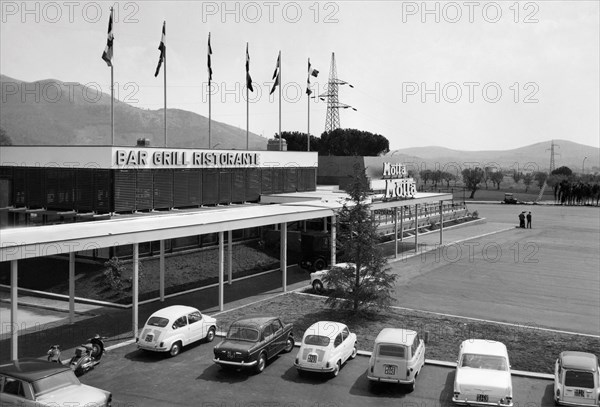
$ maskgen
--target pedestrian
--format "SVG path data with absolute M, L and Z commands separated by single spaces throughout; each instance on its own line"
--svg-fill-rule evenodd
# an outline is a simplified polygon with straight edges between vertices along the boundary
M 519 214 L 519 227 L 521 228 L 525 228 L 525 217 L 524 213 L 525 213 L 524 211 Z
M 527 223 L 527 228 L 531 228 L 532 226 L 531 227 L 532 217 L 531 212 L 528 212 L 527 217 L 526 215 Z

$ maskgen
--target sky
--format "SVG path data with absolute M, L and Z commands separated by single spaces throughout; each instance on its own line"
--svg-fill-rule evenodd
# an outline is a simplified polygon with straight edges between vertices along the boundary
M 211 119 L 246 129 L 247 119 L 250 131 L 269 138 L 279 131 L 279 88 L 270 96 L 277 56 L 281 50 L 281 130 L 308 132 L 314 135 L 320 135 L 325 129 L 327 102 L 306 97 L 307 59 L 320 74 L 310 79 L 313 95 L 326 93 L 333 53 L 339 78 L 352 86 L 339 86 L 339 103 L 354 108 L 339 109 L 341 127 L 359 129 L 383 135 L 390 141 L 390 150 L 433 145 L 462 150 L 506 150 L 552 139 L 563 139 L 600 148 L 600 2 L 596 1 L 322 1 L 229 1 L 89 1 L 26 2 L 1 0 L 0 71 L 3 75 L 28 82 L 47 79 L 81 83 L 110 94 L 110 69 L 101 58 L 106 42 L 110 6 L 114 6 L 114 79 L 117 98 L 141 109 L 161 109 L 164 105 L 163 66 L 158 77 L 153 77 L 158 63 L 162 24 L 166 20 L 167 72 L 167 107 L 192 111 L 208 117 L 207 37 L 211 33 L 213 84 Z M 245 72 L 246 43 L 249 48 L 251 77 L 255 91 L 250 94 L 250 104 L 246 103 Z

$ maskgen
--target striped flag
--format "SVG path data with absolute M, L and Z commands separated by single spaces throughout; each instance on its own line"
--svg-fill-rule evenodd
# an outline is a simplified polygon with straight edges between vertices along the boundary
M 160 50 L 160 54 L 158 64 L 154 76 L 157 77 L 159 73 L 162 64 L 165 57 L 166 51 L 166 22 L 163 22 L 161 41 L 158 48 Z
M 105 49 L 102 55 L 102 59 L 106 62 L 109 67 L 112 67 L 113 47 L 113 42 L 114 38 L 113 31 L 113 10 L 111 6 L 111 8 L 108 27 L 107 42 Z
M 212 74 L 211 59 L 212 51 L 210 39 L 210 33 L 209 31 L 208 40 L 207 60 L 208 73 L 209 75 L 209 81 L 212 81 Z
M 279 51 L 275 70 L 272 77 L 275 81 L 271 90 L 270 93 L 271 94 L 273 93 L 278 85 L 280 85 L 280 64 L 281 52 Z
M 249 91 L 253 92 L 252 81 L 249 70 L 250 68 L 250 59 L 248 49 L 248 45 L 247 43 L 246 54 L 246 85 Z
M 311 76 L 316 77 L 318 76 L 319 71 L 311 67 L 310 58 L 308 60 L 308 68 L 307 85 L 306 94 L 309 95 L 313 92 L 311 91 L 310 87 L 310 78 Z

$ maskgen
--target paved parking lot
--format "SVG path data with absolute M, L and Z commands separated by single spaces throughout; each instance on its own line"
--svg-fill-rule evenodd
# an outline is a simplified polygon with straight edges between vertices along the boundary
M 455 369 L 425 365 L 414 392 L 408 394 L 400 386 L 382 385 L 372 390 L 365 375 L 369 357 L 359 356 L 344 365 L 338 377 L 332 378 L 316 375 L 299 376 L 292 366 L 298 347 L 288 354 L 283 354 L 272 360 L 262 374 L 223 370 L 212 361 L 212 350 L 219 338 L 213 343 L 194 345 L 174 358 L 140 352 L 133 344 L 113 350 L 104 356 L 101 364 L 81 378 L 82 382 L 97 387 L 112 390 L 114 399 L 112 407 L 131 406 L 153 406 L 254 407 L 263 406 L 316 407 L 373 406 L 435 407 L 452 405 L 451 401 Z M 552 406 L 552 381 L 513 376 L 514 405 L 531 407 Z

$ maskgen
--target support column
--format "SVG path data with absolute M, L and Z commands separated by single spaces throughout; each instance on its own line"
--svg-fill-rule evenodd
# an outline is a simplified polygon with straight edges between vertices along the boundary
M 232 285 L 232 277 L 233 259 L 232 261 L 233 255 L 232 236 L 232 232 L 230 229 L 228 232 L 228 281 L 228 285 Z
M 403 242 L 403 225 L 404 211 L 404 207 L 403 205 L 400 209 L 400 241 Z
M 132 287 L 132 327 L 133 337 L 137 339 L 138 325 L 138 301 L 139 291 L 138 287 L 139 279 L 139 244 L 134 242 L 133 247 L 133 264 Z
M 336 215 L 332 215 L 331 220 L 331 242 L 330 246 L 331 248 L 331 259 L 330 266 L 332 266 L 337 263 L 336 254 L 337 251 L 336 244 L 337 229 L 336 224 L 337 222 Z
M 219 243 L 218 259 L 219 267 L 219 284 L 218 291 L 219 311 L 224 311 L 224 232 L 220 231 L 218 235 Z
M 160 239 L 159 266 L 159 289 L 160 301 L 164 303 L 165 287 L 165 241 Z
M 280 246 L 280 268 L 282 272 L 282 278 L 283 292 L 287 292 L 287 223 L 281 223 Z
M 394 233 L 395 239 L 394 237 L 395 245 L 395 258 L 398 258 L 398 208 L 394 206 Z
M 69 289 L 68 287 L 69 294 L 69 324 L 74 324 L 75 308 L 75 299 L 74 301 L 75 293 L 75 252 L 69 252 Z
M 327 232 L 327 217 L 324 217 L 323 220 L 323 231 L 326 232 Z
M 443 243 L 443 201 L 440 201 L 440 241 L 440 245 L 444 244 Z
M 418 220 L 419 222 L 418 215 L 418 210 L 419 204 L 415 204 L 415 253 L 417 253 L 418 249 Z
M 18 325 L 19 327 L 18 315 L 18 260 L 11 260 L 11 314 L 10 312 L 11 319 L 11 359 L 14 360 L 18 359 Z

